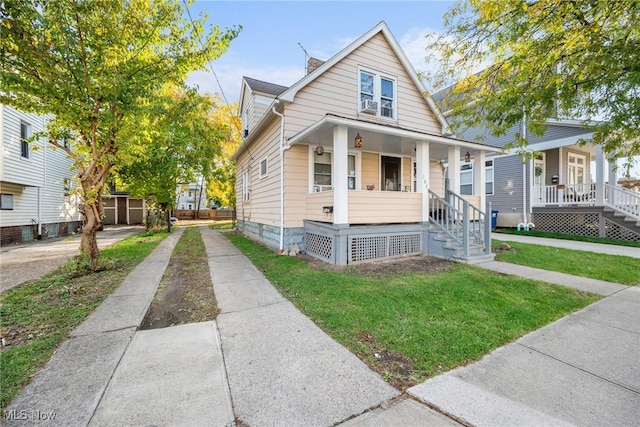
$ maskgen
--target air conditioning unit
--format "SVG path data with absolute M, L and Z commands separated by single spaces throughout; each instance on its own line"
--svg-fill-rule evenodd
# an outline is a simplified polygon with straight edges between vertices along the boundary
M 378 103 L 375 101 L 368 99 L 366 99 L 361 101 L 361 105 L 360 112 L 366 113 L 370 113 L 374 114 L 377 113 L 378 107 Z

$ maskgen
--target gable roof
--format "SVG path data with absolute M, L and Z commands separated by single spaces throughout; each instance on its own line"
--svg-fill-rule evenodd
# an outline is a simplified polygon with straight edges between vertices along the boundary
M 284 92 L 288 87 L 244 76 L 242 77 L 242 87 L 238 104 L 238 116 L 242 113 L 245 94 L 244 86 L 247 86 L 251 92 L 258 94 L 265 95 L 271 98 L 275 98 Z
M 281 94 L 288 89 L 288 87 L 255 79 L 244 76 L 243 79 L 247 84 L 247 85 L 252 91 L 266 94 L 270 95 L 277 96 Z
M 443 134 L 447 135 L 452 133 L 446 119 L 427 91 L 426 87 L 418 77 L 416 72 L 406 55 L 393 35 L 385 22 L 381 22 L 339 52 L 278 96 L 280 100 L 292 102 L 299 91 L 335 65 L 377 34 L 380 32 L 389 44 L 394 53 L 398 58 L 413 82 L 425 99 L 428 105 L 441 125 Z

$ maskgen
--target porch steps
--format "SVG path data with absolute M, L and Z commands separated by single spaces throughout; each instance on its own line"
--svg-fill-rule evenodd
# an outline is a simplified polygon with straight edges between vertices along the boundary
M 615 210 L 611 208 L 605 207 L 603 210 L 603 215 L 609 220 L 621 226 L 631 230 L 640 235 L 640 223 L 636 219 L 625 214 L 619 211 Z
M 464 249 L 462 245 L 436 226 L 429 227 L 429 254 L 434 256 L 459 262 L 474 264 L 491 261 L 495 259 L 495 253 L 484 253 L 484 244 L 471 242 L 468 257 L 464 257 Z

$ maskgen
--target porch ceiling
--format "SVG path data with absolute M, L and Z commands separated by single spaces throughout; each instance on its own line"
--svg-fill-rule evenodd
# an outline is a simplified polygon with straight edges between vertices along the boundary
M 348 130 L 348 141 L 353 142 L 358 132 L 364 141 L 361 150 L 407 156 L 415 156 L 416 141 L 426 141 L 430 143 L 430 157 L 435 160 L 446 159 L 448 155 L 448 148 L 453 145 L 461 146 L 462 156 L 466 150 L 473 151 L 483 150 L 487 152 L 496 153 L 503 152 L 500 149 L 471 142 L 444 137 L 392 126 L 351 119 L 332 116 L 326 116 L 321 120 L 303 130 L 288 140 L 289 144 L 300 144 L 316 146 L 321 145 L 326 148 L 333 146 L 333 129 L 338 126 L 346 126 Z

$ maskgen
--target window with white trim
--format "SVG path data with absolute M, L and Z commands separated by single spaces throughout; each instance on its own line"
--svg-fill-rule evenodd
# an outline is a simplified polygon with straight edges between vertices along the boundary
M 268 173 L 268 159 L 266 156 L 265 158 L 261 160 L 260 165 L 260 175 L 259 173 L 260 178 L 266 177 Z
M 313 155 L 313 192 L 320 192 L 333 190 L 332 175 L 332 161 L 333 157 L 331 152 L 324 151 L 323 155 L 319 155 L 314 152 Z M 348 189 L 355 190 L 357 185 L 356 174 L 356 154 L 348 154 L 347 165 L 348 169 L 347 174 L 347 181 Z
M 460 195 L 474 195 L 473 182 L 473 173 L 474 161 L 467 163 L 462 162 L 460 174 Z M 485 163 L 485 195 L 493 195 L 494 187 L 494 177 L 493 160 L 487 160 Z
M 494 173 L 493 160 L 487 160 L 485 163 L 485 195 L 494 195 Z
M 348 189 L 351 190 L 355 190 L 356 188 L 356 160 L 355 155 L 348 155 L 348 170 L 347 174 L 348 174 L 347 178 L 348 182 Z
M 473 195 L 473 163 L 469 162 L 470 163 L 462 163 L 460 173 L 460 195 Z
M 27 159 L 29 158 L 29 144 L 28 140 L 32 135 L 31 129 L 31 125 L 22 121 L 20 124 L 20 129 L 21 151 L 21 157 Z
M 250 175 L 249 170 L 247 170 L 243 172 L 242 179 L 242 198 L 243 202 L 249 201 L 250 197 Z
M 583 155 L 572 153 L 568 153 L 568 185 L 585 184 L 586 157 Z
M 314 153 L 313 186 L 314 192 L 319 192 L 331 190 L 333 189 L 332 184 L 332 153 L 326 151 L 321 155 Z
M 368 70 L 361 69 L 359 72 L 359 98 L 358 112 L 369 113 L 396 120 L 397 88 L 397 79 L 391 76 L 385 75 Z

